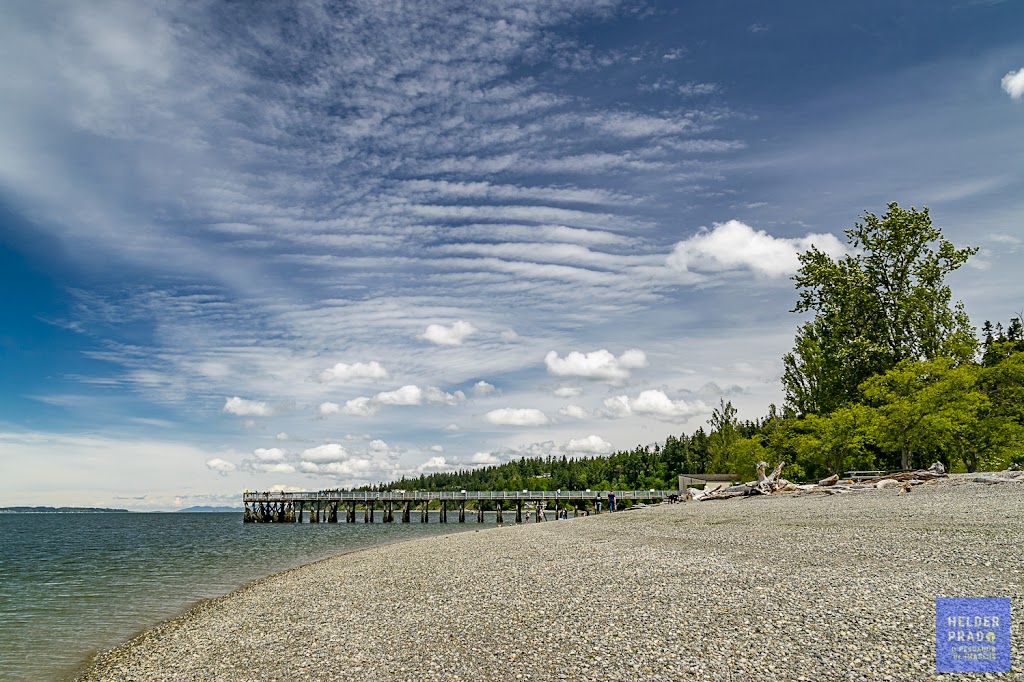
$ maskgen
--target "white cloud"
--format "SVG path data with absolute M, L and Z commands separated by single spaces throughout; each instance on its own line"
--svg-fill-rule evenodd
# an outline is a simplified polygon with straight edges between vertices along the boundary
M 550 374 L 557 376 L 569 376 L 606 381 L 612 383 L 621 383 L 630 377 L 630 370 L 647 366 L 646 354 L 638 349 L 629 349 L 617 358 L 605 348 L 588 353 L 571 351 L 563 360 L 556 351 L 549 351 L 545 357 L 545 363 Z
M 704 403 L 700 401 L 689 402 L 682 400 L 672 400 L 661 390 L 654 389 L 642 391 L 634 400 L 625 395 L 608 398 L 603 402 L 609 417 L 624 417 L 633 415 L 650 416 L 663 420 L 685 419 L 707 411 Z
M 231 398 L 226 398 L 223 411 L 227 413 L 234 414 L 238 416 L 268 416 L 272 414 L 272 410 L 266 402 L 247 400 L 236 396 Z
M 210 469 L 224 476 L 236 470 L 236 466 L 232 463 L 221 458 L 214 458 L 206 461 L 206 466 Z
M 377 394 L 375 398 L 376 402 L 386 405 L 401 405 L 405 406 L 422 404 L 424 398 L 424 394 L 422 389 L 415 385 L 405 385 L 393 391 L 383 392 Z
M 559 410 L 559 414 L 565 416 L 577 419 L 585 419 L 589 417 L 588 412 L 583 408 L 577 405 L 569 405 Z
M 322 445 L 304 450 L 301 455 L 301 459 L 308 462 L 318 463 L 318 464 L 343 461 L 351 457 L 350 452 L 338 443 L 327 443 Z
M 554 390 L 554 395 L 561 398 L 573 398 L 583 395 L 583 390 L 581 387 L 569 386 L 563 386 Z
M 625 395 L 621 395 L 606 399 L 603 403 L 610 417 L 615 418 L 625 417 L 631 415 L 632 411 L 629 397 Z
M 334 402 L 326 402 L 320 405 L 320 411 L 322 415 L 334 414 L 340 412 L 353 416 L 371 416 L 377 413 L 381 406 L 415 406 L 427 403 L 453 406 L 465 402 L 467 396 L 461 391 L 449 393 L 435 387 L 429 387 L 422 389 L 418 386 L 409 384 L 392 391 L 381 392 L 372 397 L 359 397 L 347 401 L 343 408 Z
M 289 439 L 288 433 L 284 432 L 280 432 L 275 435 L 276 440 L 281 441 L 285 441 Z
M 444 447 L 440 445 L 434 445 L 430 446 L 429 450 L 433 452 L 443 453 L 444 451 Z
M 281 461 L 285 459 L 286 451 L 280 448 L 271 448 L 267 449 L 263 448 L 258 448 L 253 451 L 254 456 L 259 460 L 264 462 L 271 461 Z
M 737 220 L 731 220 L 725 223 L 716 223 L 711 230 L 703 229 L 696 235 L 676 244 L 673 251 L 667 258 L 667 264 L 672 269 L 685 272 L 717 272 L 747 269 L 761 276 L 776 277 L 788 276 L 796 273 L 799 267 L 798 254 L 809 249 L 812 245 L 835 258 L 846 253 L 846 249 L 839 239 L 830 234 L 812 234 L 797 238 L 776 238 L 763 231 L 756 231 L 751 227 Z
M 449 393 L 435 387 L 428 387 L 424 393 L 425 400 L 429 403 L 448 405 L 456 405 L 466 401 L 466 395 L 459 389 L 453 393 Z
M 489 412 L 484 415 L 484 419 L 489 423 L 497 425 L 530 426 L 546 425 L 550 423 L 550 419 L 545 414 L 539 410 L 531 408 L 501 408 Z
M 462 320 L 458 320 L 448 327 L 438 324 L 429 324 L 420 338 L 422 338 L 438 345 L 462 345 L 466 338 L 478 331 L 473 325 Z
M 451 470 L 453 467 L 449 465 L 445 457 L 441 456 L 436 456 L 430 458 L 418 467 L 418 470 L 422 472 L 436 472 Z
M 387 467 L 382 467 L 376 462 L 367 458 L 354 458 L 343 461 L 331 462 L 319 465 L 321 473 L 331 474 L 341 479 L 358 480 L 367 480 L 375 478 L 385 478 L 390 476 L 394 473 Z
M 468 458 L 469 463 L 476 466 L 489 466 L 501 464 L 501 460 L 493 454 L 489 452 L 477 452 Z
M 476 397 L 481 397 L 489 395 L 497 391 L 494 385 L 482 380 L 475 383 L 471 390 Z
M 288 474 L 295 473 L 296 469 L 292 464 L 281 462 L 257 462 L 252 464 L 252 468 L 263 473 L 281 473 Z
M 446 432 L 458 432 L 462 430 L 462 427 L 459 425 L 454 423 L 450 423 L 444 426 L 442 430 Z
M 345 414 L 353 416 L 373 416 L 377 411 L 377 406 L 369 397 L 359 397 L 346 401 L 343 411 Z
M 338 363 L 320 373 L 319 378 L 321 382 L 340 381 L 348 381 L 364 379 L 373 380 L 384 380 L 389 378 L 389 372 L 377 361 L 372 361 L 368 363 L 360 362 L 352 364 Z
M 1020 100 L 1024 95 L 1024 66 L 1020 70 L 1008 72 L 1001 80 L 1002 89 L 1014 100 Z
M 604 454 L 610 454 L 615 449 L 611 443 L 596 435 L 591 435 L 584 438 L 575 439 L 571 439 L 564 445 L 564 450 L 571 453 Z

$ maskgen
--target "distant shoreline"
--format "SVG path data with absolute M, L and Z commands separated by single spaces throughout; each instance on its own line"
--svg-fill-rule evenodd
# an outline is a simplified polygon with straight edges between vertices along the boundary
M 83 514 L 104 513 L 133 513 L 126 509 L 101 508 L 89 507 L 60 507 L 38 506 L 11 506 L 9 507 L 0 507 L 0 513 L 16 514 L 37 513 Z

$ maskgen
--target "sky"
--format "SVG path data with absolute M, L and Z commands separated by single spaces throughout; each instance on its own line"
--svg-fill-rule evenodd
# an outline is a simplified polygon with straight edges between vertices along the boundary
M 757 419 L 782 402 L 781 363 L 803 318 L 793 313 L 797 254 L 813 245 L 839 257 L 848 249 L 844 233 L 867 211 L 884 214 L 888 202 L 927 208 L 952 242 L 981 249 L 949 282 L 974 322 L 1007 320 L 1024 309 L 1019 274 L 1024 248 L 1024 3 L 994 0 L 934 0 L 650 2 L 606 0 L 193 2 L 12 0 L 0 25 L 0 392 L 0 505 L 89 505 L 160 511 L 201 504 L 239 504 L 242 490 L 315 490 L 495 464 L 525 456 L 588 457 L 660 442 L 703 426 L 720 400 L 732 401 L 742 419 Z

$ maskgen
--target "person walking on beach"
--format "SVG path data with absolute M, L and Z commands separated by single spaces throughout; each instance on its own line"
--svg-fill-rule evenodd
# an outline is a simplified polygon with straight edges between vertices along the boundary
M 596 513 L 600 514 L 602 506 L 602 500 L 599 492 L 595 497 L 595 503 Z
M 609 511 L 613 513 L 616 509 L 615 498 L 615 493 L 610 491 L 608 494 Z

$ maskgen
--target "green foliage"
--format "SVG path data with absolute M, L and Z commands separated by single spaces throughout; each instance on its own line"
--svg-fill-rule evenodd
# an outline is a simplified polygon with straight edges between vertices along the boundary
M 905 359 L 920 360 L 949 356 L 963 363 L 972 357 L 977 344 L 962 304 L 951 304 L 951 289 L 943 283 L 945 276 L 962 266 L 977 248 L 956 249 L 931 222 L 927 208 L 906 210 L 891 202 L 881 218 L 869 212 L 851 229 L 845 231 L 852 253 L 836 260 L 814 247 L 800 255 L 801 268 L 794 278 L 800 296 L 794 312 L 815 312 L 815 318 L 799 327 L 793 350 L 783 358 L 787 404 L 800 414 L 827 414 L 846 404 L 862 401 L 857 388 L 868 378 L 883 373 Z
M 802 462 L 808 474 L 816 478 L 822 478 L 849 470 L 873 470 L 876 465 L 874 453 L 869 450 L 874 415 L 871 409 L 863 405 L 855 403 L 841 407 L 828 416 L 807 415 L 793 437 L 796 459 Z
M 884 374 L 867 379 L 861 387 L 866 399 L 874 403 L 872 438 L 882 451 L 900 453 L 900 468 L 907 469 L 916 464 L 928 466 L 923 460 L 948 453 L 958 434 L 969 431 L 979 417 L 979 411 L 989 405 L 989 399 L 974 388 L 980 371 L 973 365 L 955 365 L 952 358 L 940 357 L 924 361 L 905 360 Z

